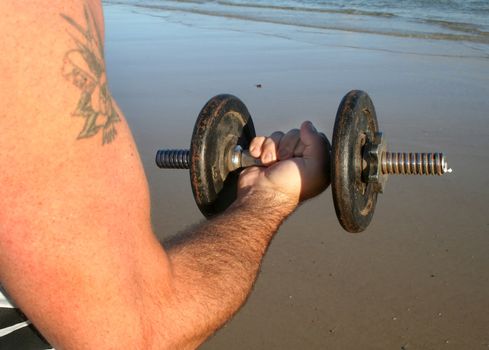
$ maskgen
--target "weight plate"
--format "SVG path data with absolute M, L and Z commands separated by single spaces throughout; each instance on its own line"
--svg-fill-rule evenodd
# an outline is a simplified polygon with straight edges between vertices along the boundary
M 209 218 L 223 211 L 236 199 L 239 171 L 229 172 L 227 162 L 228 153 L 238 145 L 247 150 L 251 141 L 255 136 L 255 131 L 252 119 L 245 105 L 235 96 L 224 94 L 213 97 L 208 101 L 201 111 L 194 127 L 190 150 L 190 175 L 191 185 L 195 200 L 202 214 Z
M 352 90 L 344 97 L 337 112 L 333 134 L 332 161 L 332 191 L 335 210 L 339 221 L 343 228 L 349 232 L 356 233 L 365 230 L 372 218 L 377 200 L 377 193 L 374 189 L 372 184 L 365 183 L 362 179 L 363 164 L 362 157 L 364 143 L 374 141 L 374 135 L 378 130 L 378 124 L 375 110 L 372 102 L 366 91 Z

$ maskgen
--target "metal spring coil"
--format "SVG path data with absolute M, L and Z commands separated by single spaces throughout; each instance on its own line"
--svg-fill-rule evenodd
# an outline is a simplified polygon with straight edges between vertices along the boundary
M 171 149 L 167 150 L 158 150 L 156 156 L 156 163 L 159 168 L 174 169 L 188 169 L 189 167 L 190 151 L 182 149 Z
M 448 171 L 447 165 L 445 157 L 442 153 L 401 153 L 383 152 L 382 157 L 381 166 L 383 174 L 423 175 L 442 175 Z

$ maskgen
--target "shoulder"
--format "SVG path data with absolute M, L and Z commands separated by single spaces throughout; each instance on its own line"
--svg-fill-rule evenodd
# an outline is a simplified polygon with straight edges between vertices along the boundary
M 69 185 L 72 191 L 78 186 L 84 186 L 85 193 L 89 194 L 87 185 L 96 186 L 100 194 L 105 186 L 145 186 L 144 176 L 135 145 L 123 115 L 112 98 L 107 81 L 104 56 L 103 22 L 100 4 L 87 1 L 54 1 L 50 2 L 33 0 L 28 7 L 13 1 L 2 2 L 7 20 L 1 22 L 8 39 L 0 42 L 2 51 L 0 68 L 1 76 L 0 95 L 5 103 L 0 112 L 0 127 L 2 131 L 0 161 L 3 170 L 0 176 L 0 202 L 7 198 L 19 198 L 19 191 L 24 188 L 47 190 L 52 181 L 55 188 Z M 24 199 L 24 206 L 30 202 Z
M 2 101 L 7 101 L 0 111 L 0 129 L 2 133 L 0 140 L 0 243 L 3 235 L 8 235 L 10 240 L 21 240 L 21 234 L 14 235 L 9 231 L 22 231 L 31 224 L 39 225 L 42 218 L 47 226 L 53 222 L 56 212 L 69 212 L 72 217 L 80 215 L 82 220 L 95 215 L 103 215 L 100 224 L 112 217 L 106 213 L 119 209 L 122 202 L 136 204 L 142 216 L 149 217 L 149 200 L 145 176 L 133 138 L 123 115 L 110 94 L 105 69 L 102 13 L 99 5 L 86 1 L 58 1 L 51 2 L 35 1 L 24 12 L 18 2 L 8 1 L 0 5 L 9 11 L 1 25 L 8 28 L 9 40 L 0 43 L 3 54 L 0 59 L 1 84 L 0 93 Z

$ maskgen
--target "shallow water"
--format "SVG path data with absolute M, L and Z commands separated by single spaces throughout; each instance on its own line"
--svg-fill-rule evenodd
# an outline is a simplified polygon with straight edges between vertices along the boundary
M 217 1 L 191 0 L 168 1 L 164 0 L 110 0 L 106 3 L 124 3 L 152 10 L 177 11 L 263 22 L 285 24 L 299 27 L 379 34 L 402 37 L 442 40 L 464 41 L 489 44 L 489 3 L 485 1 L 425 1 L 419 0 L 401 1 L 380 1 L 364 0 L 334 1 L 317 0 L 313 1 L 287 0 L 276 1 L 222 0 Z

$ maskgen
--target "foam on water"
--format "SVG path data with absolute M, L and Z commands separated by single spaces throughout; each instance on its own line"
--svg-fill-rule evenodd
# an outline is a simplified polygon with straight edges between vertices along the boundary
M 366 0 L 349 0 L 345 1 L 329 0 L 267 0 L 261 1 L 253 0 L 109 0 L 105 3 L 122 3 L 155 10 L 180 11 L 213 16 L 226 17 L 247 20 L 329 30 L 338 30 L 414 38 L 437 40 L 464 41 L 489 45 L 489 1 L 435 0 L 413 0 L 400 2 L 391 0 L 378 1 Z

